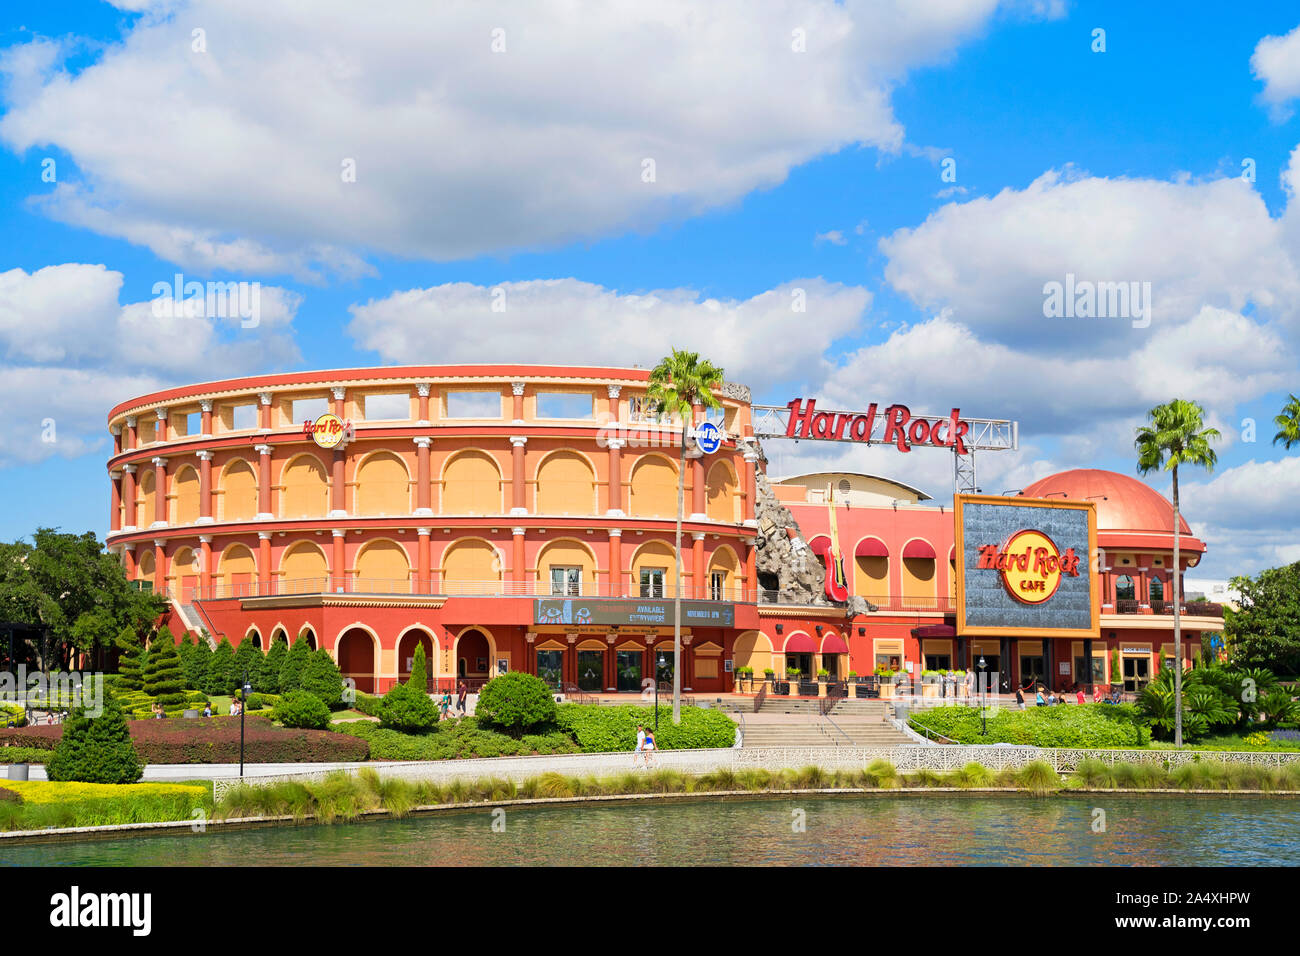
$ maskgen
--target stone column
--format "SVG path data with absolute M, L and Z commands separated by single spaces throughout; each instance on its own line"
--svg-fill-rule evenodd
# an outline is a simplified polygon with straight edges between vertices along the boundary
M 564 657 L 563 673 L 567 674 L 567 678 L 561 678 L 566 683 L 577 684 L 577 654 L 576 650 L 577 634 L 571 633 L 566 635 L 568 645 Z
M 510 440 L 512 447 L 512 506 L 509 514 L 527 514 L 526 497 L 525 448 L 528 440 L 527 436 L 512 436 Z
M 154 539 L 155 557 L 155 570 L 154 593 L 164 593 L 167 585 L 167 569 L 166 562 L 165 541 L 161 539 Z
M 331 388 L 331 393 L 333 400 L 333 412 L 341 421 L 346 420 L 345 411 L 345 404 L 347 389 L 341 386 L 336 386 Z
M 138 420 L 136 416 L 129 416 L 126 418 L 127 428 L 127 433 L 126 450 L 134 450 L 138 448 Z
M 122 500 L 122 473 L 119 469 L 110 473 L 111 483 L 110 529 L 113 533 L 121 530 L 122 518 L 121 510 Z
M 691 469 L 692 493 L 691 498 L 691 511 L 690 520 L 707 520 L 706 507 L 705 458 L 701 457 L 693 459 L 688 459 Z M 693 424 L 698 425 L 703 419 L 703 406 L 697 404 L 693 409 Z
M 268 520 L 273 518 L 271 496 L 272 483 L 271 466 L 271 446 L 267 444 L 260 444 L 254 447 L 259 456 L 258 494 L 259 512 L 256 516 L 258 520 Z
M 693 532 L 690 568 L 692 585 L 689 592 L 691 597 L 702 600 L 706 595 L 705 588 L 705 581 L 706 573 L 704 559 L 704 532 Z
M 136 542 L 126 542 L 122 545 L 123 549 L 124 572 L 127 579 L 132 581 L 136 579 L 137 567 L 134 551 L 136 546 Z
M 417 437 L 412 440 L 417 448 L 417 502 L 416 515 L 432 515 L 431 500 L 430 447 L 432 439 L 428 437 Z
M 258 567 L 258 593 L 263 596 L 271 593 L 271 532 L 258 532 L 259 542 Z
M 210 399 L 205 399 L 200 401 L 201 415 L 201 437 L 210 437 L 212 434 L 212 413 L 213 405 Z
M 523 418 L 524 404 L 523 398 L 526 383 L 521 381 L 512 382 L 513 410 L 512 415 L 514 424 L 524 424 Z
M 165 442 L 169 440 L 168 413 L 166 408 L 156 409 L 155 442 Z
M 431 389 L 430 384 L 426 383 L 417 385 L 418 405 L 418 416 L 417 425 L 430 425 L 429 412 L 429 400 Z
M 758 584 L 756 574 L 756 539 L 751 537 L 743 539 L 745 546 L 745 566 L 744 599 L 758 601 Z
M 211 523 L 213 519 L 213 500 L 211 476 L 211 467 L 213 456 L 213 452 L 209 450 L 200 450 L 196 454 L 200 461 L 200 489 L 199 493 L 200 501 L 200 515 L 197 523 Z
M 136 524 L 136 495 L 134 473 L 136 466 L 132 464 L 124 464 L 122 468 L 123 474 L 123 488 L 122 493 L 124 504 L 124 521 L 122 530 L 126 531 L 135 530 Z
M 683 635 L 681 640 L 682 646 L 680 664 L 682 671 L 681 683 L 683 692 L 693 691 L 694 664 L 693 655 L 689 650 L 694 636 Z
M 607 646 L 604 656 L 604 663 L 603 687 L 608 692 L 617 692 L 616 654 L 615 645 L 617 638 L 617 628 L 616 630 L 606 636 Z
M 210 598 L 212 594 L 212 552 L 211 547 L 212 535 L 199 535 L 200 547 L 199 594 L 201 598 Z
M 338 518 L 347 516 L 346 507 L 345 453 L 341 448 L 336 448 L 333 453 L 331 480 L 331 508 L 328 517 Z
M 614 517 L 625 517 L 623 506 L 622 467 L 621 450 L 625 443 L 623 439 L 617 438 L 611 438 L 607 440 L 608 456 L 608 504 L 607 515 Z
M 747 445 L 744 452 L 744 492 L 745 496 L 744 517 L 745 522 L 756 522 L 756 470 L 758 458 L 757 450 L 751 445 Z
M 624 579 L 621 558 L 621 529 L 609 528 L 608 561 L 609 575 L 608 596 L 613 597 L 624 597 Z
M 272 393 L 268 392 L 260 392 L 259 397 L 260 406 L 259 413 L 259 428 L 263 431 L 270 431 L 272 426 L 271 423 L 271 408 L 273 397 Z
M 335 593 L 346 590 L 345 531 L 341 529 L 333 529 L 331 573 L 331 588 Z
M 523 672 L 536 675 L 536 656 L 535 649 L 536 633 L 525 633 L 525 658 Z
M 521 587 L 521 591 L 526 582 L 527 572 L 525 550 L 525 527 L 512 527 L 512 559 L 510 581 Z
M 110 431 L 113 436 L 113 455 L 118 456 L 123 450 L 123 443 L 122 426 L 114 424 L 110 426 Z
M 155 495 L 155 506 L 152 527 L 167 526 L 167 474 L 166 469 L 167 459 L 163 457 L 154 457 L 152 461 L 154 468 L 156 494 Z
M 417 584 L 415 589 L 416 593 L 433 593 L 431 578 L 431 529 L 426 527 L 416 528 L 418 537 L 417 550 Z

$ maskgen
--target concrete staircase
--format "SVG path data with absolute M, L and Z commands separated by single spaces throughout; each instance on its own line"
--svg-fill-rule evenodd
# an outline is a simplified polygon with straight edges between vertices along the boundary
M 888 747 L 913 745 L 913 741 L 886 721 L 886 704 L 875 700 L 839 701 L 829 721 L 820 716 L 817 701 L 783 700 L 765 702 L 759 712 L 745 714 L 744 748 L 859 747 Z

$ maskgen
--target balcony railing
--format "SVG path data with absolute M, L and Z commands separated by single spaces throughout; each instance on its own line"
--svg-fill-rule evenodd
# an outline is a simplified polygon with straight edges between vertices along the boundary
M 1153 615 L 1173 616 L 1173 602 L 1153 600 L 1147 607 L 1135 600 L 1123 599 L 1116 601 L 1115 610 L 1117 614 L 1140 614 L 1149 613 Z M 1180 609 L 1181 614 L 1190 617 L 1202 617 L 1223 618 L 1223 605 L 1209 602 L 1184 602 Z
M 645 592 L 634 586 L 617 590 L 606 585 L 584 585 L 579 589 L 553 588 L 549 582 L 475 581 L 439 581 L 435 580 L 349 577 L 342 581 L 325 576 L 292 579 L 278 578 L 271 581 L 216 582 L 209 587 L 187 586 L 160 589 L 158 593 L 185 603 L 200 600 L 306 595 L 357 595 L 456 597 L 515 597 L 564 599 L 613 598 L 671 601 L 673 597 L 672 587 Z M 689 593 L 683 593 L 683 600 L 700 600 L 733 603 L 754 603 L 756 594 L 752 589 L 734 588 L 708 589 L 702 598 Z

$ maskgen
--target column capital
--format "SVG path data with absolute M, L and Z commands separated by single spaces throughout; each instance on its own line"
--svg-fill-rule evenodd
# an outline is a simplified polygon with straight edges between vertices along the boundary
M 616 629 L 615 631 L 606 635 L 606 640 L 609 645 L 613 645 L 616 641 L 618 636 Z
M 121 424 L 114 424 L 110 426 L 110 433 L 116 436 L 120 436 L 123 430 Z
M 427 449 L 433 440 L 431 437 L 423 436 L 412 438 L 413 443 L 420 449 Z
M 129 474 L 133 474 L 136 470 L 137 466 L 132 463 L 126 463 L 121 466 L 124 473 Z
M 418 396 L 424 398 L 429 397 L 431 390 L 431 385 L 428 383 L 419 383 L 416 387 Z
M 346 536 L 346 529 L 339 529 L 335 528 L 337 529 L 332 529 L 332 537 L 338 538 L 342 538 Z
M 204 449 L 196 452 L 196 457 L 203 461 L 211 461 L 214 456 L 214 452 L 210 450 Z
M 619 450 L 626 446 L 627 442 L 626 439 L 618 438 L 609 438 L 605 440 L 605 444 L 608 449 Z
M 153 543 L 155 547 L 160 548 L 165 548 L 166 544 L 166 539 L 154 539 Z
M 138 417 L 133 415 L 126 417 L 126 423 L 129 428 L 136 428 L 138 423 Z
M 259 392 L 259 401 L 261 405 L 268 406 L 272 404 L 273 394 L 268 391 Z
M 511 436 L 509 440 L 513 447 L 522 447 L 526 445 L 528 441 L 528 436 Z
M 137 542 L 123 542 L 121 545 L 122 548 L 127 551 L 134 551 L 136 548 Z
M 522 527 L 512 527 L 512 536 L 518 537 L 520 536 L 524 536 L 526 532 L 526 529 Z
M 201 544 L 211 544 L 213 537 L 212 535 L 199 535 L 198 537 Z
M 579 635 L 575 633 L 570 633 L 565 635 L 569 644 L 576 644 Z
M 272 536 L 272 532 L 266 531 L 259 531 L 258 536 L 259 540 L 269 540 Z
M 151 459 L 155 467 L 166 467 L 168 460 L 166 457 L 158 456 Z
M 213 403 L 211 399 L 202 399 L 200 402 L 200 408 L 202 412 L 211 413 L 213 407 Z
M 157 420 L 161 421 L 165 421 L 167 417 L 167 407 L 161 407 L 155 410 Z
M 609 399 L 615 399 L 619 398 L 622 386 L 614 384 L 607 385 L 607 391 Z
M 611 528 L 607 530 L 610 537 L 621 537 L 622 533 L 622 529 L 618 528 Z
M 260 455 L 269 456 L 272 452 L 271 446 L 267 444 L 259 444 L 254 446 L 254 450 Z
M 114 480 L 118 480 L 121 478 L 122 474 L 121 470 L 116 468 L 110 471 L 110 477 Z
M 758 461 L 759 457 L 757 451 L 747 447 L 743 454 L 744 461 L 748 463 L 753 463 Z
M 511 384 L 512 390 L 512 394 L 515 396 L 522 396 L 524 393 L 526 383 L 521 381 L 516 381 Z
M 341 401 L 345 399 L 346 395 L 346 386 L 333 386 L 331 389 L 331 394 L 334 400 Z
M 526 642 L 530 644 L 534 643 L 537 637 L 536 633 L 530 632 L 525 634 L 525 638 Z
M 706 532 L 692 532 L 692 539 L 695 541 L 702 541 L 706 536 Z
M 419 527 L 415 530 L 417 531 L 417 535 L 422 537 L 431 535 L 431 529 L 428 527 Z

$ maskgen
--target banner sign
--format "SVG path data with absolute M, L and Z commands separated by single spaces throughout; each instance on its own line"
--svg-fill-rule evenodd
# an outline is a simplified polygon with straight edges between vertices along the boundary
M 674 601 L 661 599 L 570 598 L 543 598 L 535 600 L 535 623 L 560 625 L 653 626 L 672 626 L 674 622 Z M 729 603 L 691 600 L 682 600 L 681 605 L 681 623 L 683 627 L 734 627 L 734 605 Z
M 972 495 L 959 495 L 955 497 L 957 633 L 964 635 L 988 636 L 1099 637 L 1098 577 L 1090 557 L 1096 552 L 1096 514 L 1093 502 Z
M 805 400 L 800 398 L 787 403 L 790 413 L 785 438 L 848 440 L 866 443 L 895 444 L 900 451 L 909 452 L 914 444 L 952 448 L 959 455 L 968 454 L 965 439 L 970 429 L 970 423 L 960 417 L 960 410 L 954 407 L 947 418 L 913 417 L 907 405 L 900 404 L 888 405 L 883 414 L 883 435 L 878 439 L 872 439 L 878 407 L 875 402 L 863 413 L 816 412 L 816 399 Z

